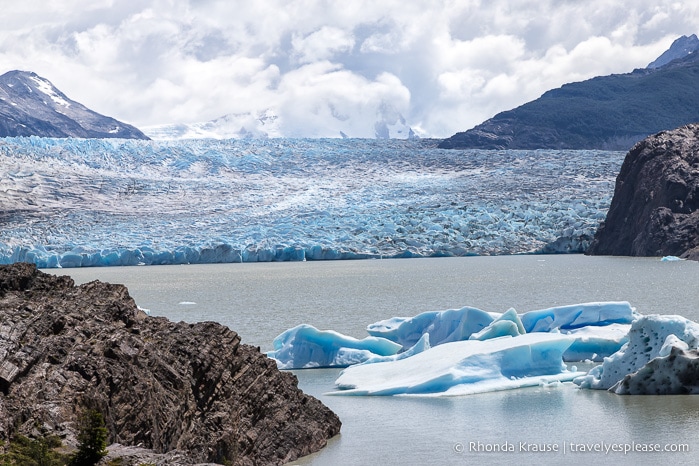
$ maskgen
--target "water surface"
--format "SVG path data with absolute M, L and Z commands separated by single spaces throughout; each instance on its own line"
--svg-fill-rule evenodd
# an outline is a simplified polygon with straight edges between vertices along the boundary
M 641 313 L 680 314 L 699 321 L 699 262 L 662 262 L 656 258 L 638 258 L 522 255 L 518 256 L 204 265 L 68 269 L 51 272 L 70 274 L 80 283 L 95 279 L 126 284 L 138 304 L 156 315 L 192 322 L 212 319 L 240 333 L 244 342 L 269 350 L 274 336 L 302 322 L 358 337 L 366 336 L 365 325 L 394 316 L 411 316 L 420 312 L 474 306 L 489 311 L 502 312 L 513 306 L 519 313 L 553 306 L 593 301 L 627 300 Z M 301 460 L 298 464 L 331 465 L 465 464 L 475 462 L 487 464 L 542 464 L 579 463 L 656 464 L 660 461 L 691 462 L 699 450 L 699 396 L 620 396 L 598 391 L 583 391 L 566 384 L 449 398 L 371 397 L 329 397 L 339 370 L 295 370 L 301 388 L 325 402 L 343 421 L 342 433 L 322 451 Z M 573 452 L 571 448 L 645 447 L 650 444 L 670 449 L 688 445 L 690 453 Z M 522 451 L 520 443 L 557 450 L 545 452 Z M 483 451 L 513 447 L 517 451 Z

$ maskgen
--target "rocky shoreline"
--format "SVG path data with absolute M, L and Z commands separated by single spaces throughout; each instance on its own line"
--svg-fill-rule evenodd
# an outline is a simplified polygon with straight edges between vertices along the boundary
M 256 464 L 283 464 L 321 449 L 331 437 L 339 433 L 341 424 L 337 416 L 318 400 L 300 391 L 294 374 L 278 371 L 276 365 L 256 348 L 240 343 L 240 337 L 228 328 L 213 322 L 175 323 L 161 317 L 149 317 L 138 308 L 125 287 L 96 281 L 78 286 L 68 277 L 58 277 L 40 272 L 33 265 L 19 263 L 0 267 L 0 440 L 9 441 L 13 435 L 58 435 L 69 448 L 76 445 L 75 419 L 82 409 L 94 409 L 103 414 L 112 447 L 110 458 L 122 451 L 122 464 L 137 464 L 145 461 L 161 464 L 223 463 L 239 465 Z

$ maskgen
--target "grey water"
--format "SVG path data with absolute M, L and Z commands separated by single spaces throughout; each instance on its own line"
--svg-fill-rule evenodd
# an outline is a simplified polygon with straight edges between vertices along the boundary
M 483 257 L 195 265 L 66 269 L 48 271 L 72 276 L 78 284 L 96 279 L 126 285 L 138 305 L 156 315 L 189 322 L 212 320 L 228 326 L 240 334 L 244 342 L 270 351 L 274 337 L 301 322 L 362 338 L 367 324 L 394 316 L 410 316 L 426 311 L 475 306 L 487 311 L 503 312 L 513 306 L 518 312 L 581 302 L 626 300 L 641 313 L 679 314 L 699 321 L 699 262 L 662 262 L 657 258 L 590 257 L 578 255 L 523 255 Z M 580 390 L 570 383 L 451 398 L 369 397 L 332 397 L 324 394 L 332 390 L 340 369 L 296 370 L 300 388 L 317 397 L 337 413 L 343 422 L 342 432 L 323 450 L 293 463 L 306 465 L 486 464 L 559 464 L 565 461 L 579 463 L 656 464 L 660 461 L 692 462 L 699 451 L 699 396 L 618 396 L 605 392 Z

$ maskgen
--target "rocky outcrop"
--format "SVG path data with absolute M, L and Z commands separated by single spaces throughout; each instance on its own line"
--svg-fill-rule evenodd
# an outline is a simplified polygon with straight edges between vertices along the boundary
M 617 179 L 613 198 L 605 221 L 601 224 L 587 253 L 593 255 L 662 256 L 672 255 L 699 261 L 699 124 L 691 124 L 672 131 L 661 132 L 636 144 L 626 156 Z
M 192 324 L 171 322 L 165 318 L 151 317 L 140 311 L 124 286 L 97 282 L 76 286 L 69 277 L 57 277 L 39 272 L 33 265 L 21 264 L 0 267 L 0 439 L 7 440 L 15 433 L 33 436 L 38 433 L 59 435 L 67 445 L 76 445 L 74 420 L 83 409 L 96 409 L 104 415 L 111 443 L 149 449 L 166 459 L 163 464 L 190 464 L 208 462 L 235 464 L 282 464 L 322 448 L 328 439 L 339 432 L 340 420 L 317 399 L 300 392 L 294 374 L 278 371 L 274 362 L 256 348 L 241 344 L 239 336 L 225 326 L 210 322 Z

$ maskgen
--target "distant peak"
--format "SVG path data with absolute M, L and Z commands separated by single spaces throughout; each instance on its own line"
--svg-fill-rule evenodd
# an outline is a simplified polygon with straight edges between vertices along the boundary
M 653 69 L 659 68 L 677 59 L 683 58 L 699 50 L 699 37 L 698 39 L 695 33 L 689 36 L 682 36 L 674 41 L 668 50 L 667 50 L 654 61 L 649 64 L 646 68 Z

